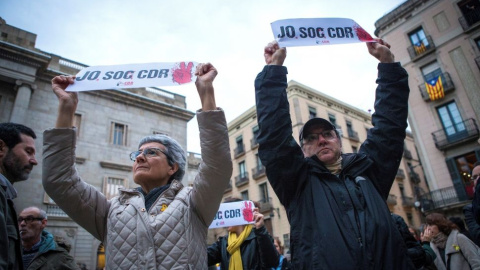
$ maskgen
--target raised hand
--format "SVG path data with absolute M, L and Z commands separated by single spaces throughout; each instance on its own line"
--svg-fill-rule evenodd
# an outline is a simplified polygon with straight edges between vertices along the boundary
M 59 101 L 59 105 L 57 121 L 56 126 L 58 128 L 71 128 L 73 124 L 73 120 L 74 114 L 76 110 L 78 102 L 78 94 L 75 92 L 66 92 L 65 90 L 69 85 L 74 83 L 74 77 L 70 76 L 62 76 L 64 75 L 54 77 L 51 82 L 52 84 L 52 89 Z
M 246 201 L 244 202 L 245 206 L 242 210 L 244 219 L 245 220 L 249 222 L 253 221 L 254 219 L 253 209 L 252 206 L 252 202 L 248 202 Z
M 181 62 L 178 68 L 173 68 L 172 71 L 173 81 L 179 83 L 177 84 L 182 84 L 191 82 L 192 80 L 192 71 L 193 63 L 191 62 L 188 63 L 186 67 L 185 62 Z
M 197 77 L 195 84 L 201 100 L 202 106 L 202 110 L 206 111 L 207 110 L 214 110 L 217 108 L 216 105 L 214 93 L 213 82 L 218 73 L 214 66 L 209 63 L 204 64 L 202 63 L 197 65 L 195 73 Z
M 286 57 L 286 48 L 280 48 L 277 42 L 275 41 L 274 41 L 270 43 L 264 48 L 264 53 L 265 61 L 267 65 L 277 65 L 282 66 L 284 61 Z
M 264 215 L 258 212 L 258 208 L 255 208 L 253 213 L 253 217 L 255 221 L 255 228 L 258 229 L 259 229 L 264 226 Z
M 369 53 L 376 58 L 382 63 L 391 63 L 395 62 L 393 53 L 390 50 L 390 46 L 388 43 L 381 39 L 374 39 L 378 42 L 368 42 L 366 43 Z

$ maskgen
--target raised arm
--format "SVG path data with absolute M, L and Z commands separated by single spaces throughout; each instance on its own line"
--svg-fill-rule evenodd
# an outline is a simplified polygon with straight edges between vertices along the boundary
M 259 128 L 258 143 L 259 141 L 259 155 L 263 165 L 266 167 L 266 171 L 269 181 L 283 205 L 288 208 L 291 198 L 295 195 L 298 185 L 296 174 L 304 160 L 303 153 L 301 149 L 292 136 L 292 124 L 289 111 L 289 106 L 286 89 L 287 87 L 287 71 L 286 67 L 282 66 L 286 56 L 286 48 L 280 48 L 276 42 L 272 42 L 267 45 L 264 50 L 264 54 L 266 65 L 262 71 L 258 74 L 255 80 L 255 89 L 257 116 Z
M 369 53 L 380 61 L 378 68 L 378 73 L 376 95 L 374 108 L 375 112 L 372 116 L 372 122 L 373 128 L 368 131 L 367 139 L 362 145 L 360 152 L 366 153 L 374 162 L 371 179 L 377 187 L 382 197 L 386 200 L 394 180 L 402 157 L 407 125 L 408 101 L 409 92 L 408 79 L 408 75 L 398 62 L 394 63 L 394 56 L 390 50 L 390 45 L 382 40 L 375 43 L 367 43 Z
M 229 182 L 232 172 L 232 164 L 230 152 L 227 126 L 224 112 L 220 108 L 216 107 L 213 84 L 213 81 L 217 74 L 217 70 L 209 63 L 205 64 L 198 64 L 196 72 L 197 78 L 196 85 L 202 105 L 202 109 L 197 112 L 197 118 L 200 134 L 200 140 L 202 161 L 199 167 L 199 172 L 195 179 L 192 197 L 192 203 L 201 220 L 208 226 L 213 220 L 214 216 L 218 209 L 224 192 Z
M 104 240 L 106 228 L 106 220 L 109 207 L 109 203 L 103 195 L 94 187 L 81 180 L 77 173 L 75 166 L 76 129 L 72 128 L 74 115 L 78 102 L 78 93 L 65 91 L 68 85 L 74 82 L 73 77 L 62 76 L 58 76 L 52 79 L 52 88 L 59 101 L 58 115 L 55 129 L 46 130 L 44 133 L 43 152 L 43 185 L 47 193 L 63 211 L 76 222 L 100 241 Z

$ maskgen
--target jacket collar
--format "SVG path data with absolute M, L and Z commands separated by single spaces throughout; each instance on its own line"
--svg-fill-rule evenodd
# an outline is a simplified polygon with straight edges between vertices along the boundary
M 6 194 L 6 198 L 12 200 L 16 198 L 17 197 L 17 193 L 14 187 L 13 186 L 10 182 L 4 175 L 0 174 L 0 186 L 4 189 Z
M 346 154 L 342 154 L 342 167 L 341 174 L 347 174 L 355 177 L 359 175 L 371 166 L 373 163 L 365 154 L 361 153 L 350 153 Z M 314 173 L 331 173 L 322 162 L 318 158 L 315 154 L 314 156 L 307 158 L 308 163 L 311 165 Z
M 164 191 L 161 195 L 164 198 L 168 199 L 173 200 L 180 190 L 182 190 L 184 186 L 181 182 L 175 179 L 171 182 L 171 183 L 168 189 Z M 131 196 L 134 195 L 138 195 L 142 193 L 135 188 L 129 189 L 124 188 L 120 188 L 119 191 L 120 191 L 119 200 L 122 200 L 124 194 L 127 194 Z

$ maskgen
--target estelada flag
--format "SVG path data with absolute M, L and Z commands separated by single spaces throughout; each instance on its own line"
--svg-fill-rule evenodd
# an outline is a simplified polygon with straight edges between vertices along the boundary
M 430 100 L 434 101 L 435 100 L 443 98 L 445 96 L 444 91 L 443 85 L 442 83 L 441 76 L 437 76 L 439 77 L 437 79 L 433 79 L 427 82 L 425 82 L 426 89 L 428 93 Z
M 416 42 L 418 43 L 414 44 L 414 47 L 416 55 L 418 55 L 426 51 L 426 48 L 423 42 Z

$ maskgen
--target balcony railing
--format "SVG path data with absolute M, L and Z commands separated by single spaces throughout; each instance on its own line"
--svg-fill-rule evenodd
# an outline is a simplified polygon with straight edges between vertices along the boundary
M 403 156 L 408 159 L 412 159 L 412 155 L 411 151 L 405 148 L 404 150 L 404 154 Z
M 259 145 L 256 137 L 252 138 L 250 141 L 251 145 L 251 149 L 254 149 L 258 147 Z
M 480 56 L 478 57 L 476 57 L 475 60 L 476 63 L 478 68 L 480 69 Z
M 405 174 L 404 170 L 399 168 L 397 172 L 396 177 L 398 179 L 403 179 L 401 180 L 405 179 Z
M 359 142 L 359 139 L 358 132 L 355 131 L 351 129 L 347 129 L 349 139 L 352 140 Z
M 237 158 L 245 154 L 245 145 L 243 144 L 239 145 L 238 144 L 237 148 L 234 149 L 234 157 Z
M 404 196 L 402 198 L 402 205 L 406 207 L 414 207 L 414 199 L 412 197 Z
M 47 216 L 52 217 L 68 217 L 68 216 L 59 206 L 55 205 L 47 205 L 47 212 L 46 210 Z
M 459 21 L 464 31 L 466 32 L 475 28 L 475 27 L 480 25 L 480 8 L 476 8 L 471 11 L 467 13 L 463 14 L 465 15 L 461 17 L 460 16 Z
M 445 95 L 451 92 L 455 89 L 455 87 L 453 83 L 449 74 L 449 73 L 446 72 L 441 74 L 441 78 L 444 92 Z M 430 101 L 431 100 L 427 90 L 426 87 L 425 83 L 421 84 L 420 83 L 419 87 L 423 100 L 428 101 Z
M 269 197 L 264 199 L 258 202 L 260 206 L 260 212 L 262 213 L 269 212 L 273 209 L 272 202 L 271 204 L 272 199 L 273 198 Z
M 432 36 L 426 36 L 426 39 L 422 40 L 421 43 L 416 46 L 413 45 L 407 48 L 409 54 L 412 61 L 415 61 L 428 54 L 434 51 L 435 49 L 435 45 L 431 37 Z
M 230 180 L 228 185 L 224 192 L 225 193 L 230 192 L 232 189 L 232 181 Z
M 418 174 L 419 173 L 413 172 L 415 171 L 410 171 L 409 174 L 410 179 L 413 183 L 418 184 L 420 183 L 420 178 Z
M 424 195 L 420 198 L 421 206 L 423 209 L 423 211 L 431 211 L 437 209 L 446 207 L 463 202 L 468 200 L 467 196 L 462 196 L 466 198 L 459 197 L 454 186 L 451 187 L 435 190 L 431 192 Z
M 235 177 L 235 183 L 236 187 L 238 187 L 243 186 L 243 185 L 248 183 L 249 181 L 249 177 L 247 172 L 244 173 L 239 175 Z
M 256 180 L 260 178 L 265 175 L 265 168 L 262 164 L 262 166 L 258 166 L 252 169 L 252 178 L 254 178 Z
M 456 123 L 455 126 L 450 126 L 432 133 L 433 139 L 437 148 L 442 151 L 449 148 L 460 144 L 478 139 L 479 135 L 479 130 L 474 118 L 470 118 L 460 123 Z
M 389 194 L 388 198 L 387 199 L 387 204 L 393 206 L 397 204 L 397 197 L 395 195 Z

